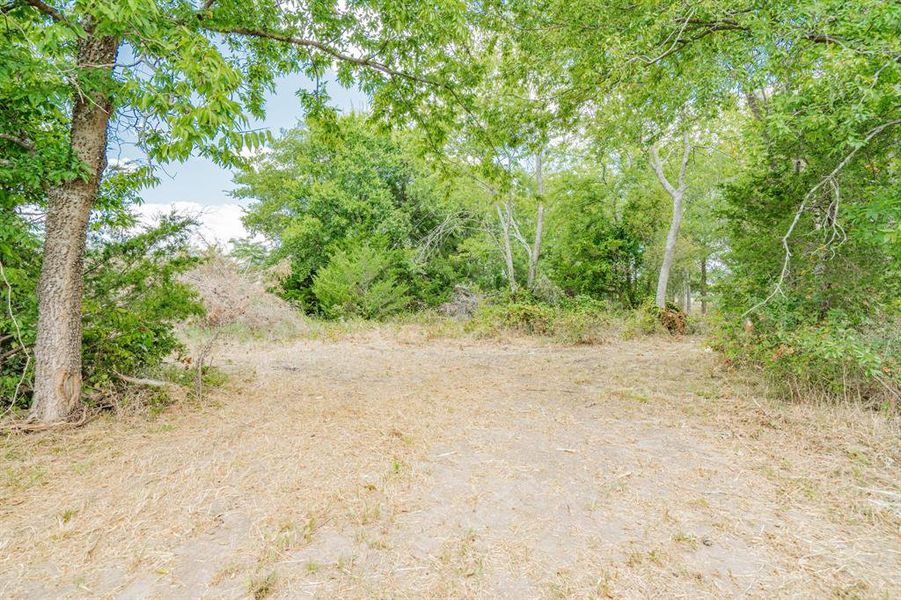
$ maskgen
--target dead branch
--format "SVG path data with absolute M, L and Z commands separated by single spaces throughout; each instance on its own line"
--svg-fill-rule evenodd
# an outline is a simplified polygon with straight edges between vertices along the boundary
M 9 408 L 4 412 L 4 416 L 14 407 L 19 395 L 21 388 L 25 381 L 31 362 L 31 355 L 23 341 L 20 324 L 13 311 L 12 304 L 12 287 L 6 275 L 3 263 L 0 260 L 0 277 L 7 288 L 6 301 L 7 312 L 14 327 L 16 340 L 20 349 L 25 352 L 26 360 L 22 373 L 11 398 Z M 4 359 L 8 357 L 4 355 Z
M 165 381 L 147 378 L 138 378 L 125 375 L 115 371 L 115 375 L 120 379 L 125 382 L 136 385 L 150 387 L 155 387 L 159 388 L 174 385 L 173 383 Z
M 15 421 L 0 426 L 0 432 L 7 434 L 16 434 L 35 433 L 53 430 L 57 431 L 65 429 L 76 428 L 81 427 L 91 422 L 100 416 L 99 412 L 90 410 L 85 406 L 82 410 L 80 418 L 76 421 L 61 421 L 49 423 L 35 423 L 27 420 Z
M 35 152 L 35 147 L 34 143 L 27 139 L 22 137 L 18 137 L 13 135 L 4 133 L 0 133 L 0 140 L 2 140 L 10 142 L 29 152 Z
M 768 303 L 778 294 L 783 294 L 783 285 L 789 271 L 790 260 L 792 255 L 789 241 L 809 203 L 816 193 L 826 185 L 830 183 L 837 194 L 838 186 L 836 177 L 862 148 L 866 146 L 871 140 L 890 127 L 901 123 L 901 119 L 897 119 L 882 124 L 870 130 L 865 137 L 862 143 L 851 150 L 838 164 L 835 168 L 807 192 L 798 208 L 788 229 L 781 240 L 784 251 L 784 256 L 781 270 L 775 286 L 768 296 L 750 308 L 741 315 L 740 319 L 744 319 L 745 317 Z

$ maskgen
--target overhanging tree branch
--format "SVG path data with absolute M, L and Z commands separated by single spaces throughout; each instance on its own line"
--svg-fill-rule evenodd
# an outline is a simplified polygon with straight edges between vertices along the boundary
M 360 57 L 349 54 L 317 40 L 295 36 L 287 33 L 240 27 L 221 27 L 203 21 L 201 27 L 209 31 L 226 35 L 235 35 L 275 41 L 292 45 L 316 50 L 341 61 L 372 69 L 390 76 L 404 79 L 428 85 L 435 85 L 441 87 L 448 87 L 445 85 L 436 83 L 428 79 L 401 71 L 391 67 L 370 57 Z
M 58 10 L 41 0 L 25 0 L 25 3 L 52 17 L 54 20 L 67 23 L 68 22 L 64 15 Z

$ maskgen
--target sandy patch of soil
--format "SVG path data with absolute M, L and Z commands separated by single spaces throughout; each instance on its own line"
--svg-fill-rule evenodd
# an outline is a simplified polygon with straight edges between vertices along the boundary
M 76 431 L 8 438 L 0 444 L 0 597 L 208 598 L 397 598 L 892 597 L 901 595 L 901 500 L 897 420 L 848 408 L 787 406 L 764 398 L 736 374 L 725 372 L 697 340 L 653 338 L 588 347 L 563 347 L 527 341 L 426 340 L 414 332 L 373 332 L 335 341 L 235 345 L 220 358 L 232 380 L 203 406 L 181 406 L 154 419 L 102 420 Z

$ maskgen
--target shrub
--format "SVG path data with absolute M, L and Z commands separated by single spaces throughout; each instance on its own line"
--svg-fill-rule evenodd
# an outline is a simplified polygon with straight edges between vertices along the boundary
M 740 329 L 721 324 L 719 328 L 719 345 L 729 359 L 739 362 L 761 365 L 778 390 L 795 399 L 814 397 L 829 399 L 851 399 L 876 404 L 895 404 L 901 389 L 901 329 L 898 322 L 877 324 L 872 323 L 850 328 L 840 314 L 822 321 L 805 323 L 775 317 L 773 310 Z
M 671 303 L 666 303 L 665 307 L 661 308 L 655 306 L 653 310 L 661 324 L 671 335 L 681 335 L 686 332 L 687 322 L 687 315 L 680 309 Z
M 499 335 L 504 332 L 509 332 L 527 335 L 548 335 L 551 330 L 551 325 L 554 315 L 554 309 L 548 306 L 518 301 L 511 301 L 484 305 L 477 310 L 475 316 L 467 325 L 467 329 L 481 335 L 489 337 Z
M 556 315 L 552 324 L 552 336 L 556 341 L 566 344 L 582 344 L 591 345 L 605 343 L 618 334 L 618 328 L 610 314 L 601 312 L 585 311 L 561 310 Z
M 178 280 L 180 275 L 195 265 L 198 259 L 188 253 L 189 233 L 195 222 L 172 215 L 134 235 L 120 229 L 97 236 L 91 240 L 85 259 L 85 280 L 83 310 L 83 375 L 86 394 L 94 397 L 114 392 L 123 385 L 117 374 L 132 375 L 158 367 L 165 357 L 181 347 L 175 335 L 175 324 L 190 316 L 204 310 L 192 288 Z M 12 286 L 4 291 L 9 292 L 14 314 L 27 351 L 32 354 L 36 327 L 37 311 L 33 301 L 39 268 L 39 245 L 35 235 L 28 246 L 21 245 L 11 250 L 0 245 L 5 265 L 13 265 L 4 271 Z M 25 366 L 25 352 L 18 352 L 8 360 L 0 361 L 0 394 L 9 402 Z M 17 342 L 16 326 L 7 314 L 0 322 L 0 355 L 11 351 L 9 344 Z M 32 360 L 15 403 L 23 407 L 29 406 L 32 387 Z
M 181 217 L 171 216 L 162 220 L 157 226 L 148 228 L 138 234 L 112 241 L 107 240 L 87 253 L 83 315 L 83 358 L 86 384 L 96 386 L 104 385 L 116 380 L 116 373 L 131 374 L 158 366 L 163 359 L 182 347 L 175 334 L 175 325 L 192 315 L 202 314 L 204 310 L 197 292 L 189 285 L 178 280 L 180 276 L 198 263 L 199 259 L 189 253 L 189 235 L 195 221 Z
M 629 312 L 627 317 L 624 321 L 622 335 L 624 339 L 631 339 L 642 336 L 668 332 L 661 321 L 659 314 L 659 310 L 652 302 L 648 302 Z
M 402 310 L 409 302 L 406 286 L 398 282 L 393 266 L 395 262 L 390 254 L 364 245 L 347 252 L 343 250 L 337 252 L 325 267 L 319 270 L 314 278 L 313 289 L 323 315 L 330 318 L 358 317 L 367 319 L 380 318 Z
M 554 306 L 521 300 L 498 302 L 481 306 L 466 326 L 467 330 L 486 337 L 498 336 L 507 333 L 547 337 L 564 344 L 595 344 L 604 343 L 619 334 L 621 327 L 619 320 L 608 308 L 605 302 L 585 298 L 569 299 L 565 304 Z
M 35 292 L 40 265 L 40 247 L 39 240 L 16 213 L 0 205 L 0 268 L 2 272 L 0 279 L 0 398 L 5 403 L 13 401 L 17 393 L 29 393 L 34 364 L 29 355 L 36 333 L 37 302 Z

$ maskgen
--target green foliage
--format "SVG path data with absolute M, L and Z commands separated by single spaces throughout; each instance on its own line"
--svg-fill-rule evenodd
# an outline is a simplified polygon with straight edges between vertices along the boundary
M 626 336 L 657 332 L 684 315 L 646 308 L 656 281 L 671 204 L 646 164 L 648 147 L 689 131 L 693 140 L 685 212 L 668 291 L 713 289 L 719 314 L 718 344 L 735 360 L 761 365 L 792 389 L 833 395 L 898 396 L 898 330 L 901 290 L 901 117 L 900 4 L 878 0 L 772 0 L 744 9 L 727 0 L 651 0 L 624 6 L 581 0 L 313 2 L 298 11 L 272 0 L 97 2 L 14 2 L 4 5 L 0 43 L 0 252 L 5 278 L 0 287 L 7 304 L 0 319 L 0 388 L 8 398 L 23 372 L 30 379 L 26 349 L 33 345 L 41 239 L 40 219 L 49 187 L 87 175 L 70 148 L 69 123 L 73 96 L 95 92 L 113 100 L 112 130 L 125 129 L 149 160 L 134 171 L 107 169 L 93 209 L 86 272 L 85 324 L 86 382 L 109 385 L 115 371 L 140 371 L 177 347 L 171 325 L 198 309 L 195 297 L 177 278 L 193 263 L 186 253 L 185 222 L 173 219 L 137 236 L 122 236 L 139 189 L 154 182 L 153 165 L 200 155 L 223 165 L 239 166 L 237 197 L 252 200 L 244 223 L 267 242 L 237 244 L 234 257 L 252 267 L 279 261 L 291 264 L 281 292 L 307 310 L 334 318 L 375 318 L 407 309 L 438 306 L 458 283 L 499 296 L 508 286 L 498 206 L 511 215 L 513 273 L 523 289 L 539 205 L 547 210 L 536 286 L 481 309 L 470 325 L 475 331 L 537 334 L 571 343 L 594 343 L 619 326 Z M 264 98 L 280 77 L 298 72 L 314 83 L 298 93 L 307 120 L 275 139 L 248 126 L 264 113 Z M 328 72 L 372 95 L 372 114 L 339 117 L 326 109 L 328 96 L 322 81 Z M 78 64 L 77 48 L 97 36 L 115 40 L 120 52 L 116 67 Z M 545 192 L 530 161 L 543 155 Z M 244 162 L 241 152 L 271 148 Z
M 442 177 L 425 163 L 417 149 L 414 133 L 405 132 L 393 135 L 379 130 L 359 114 L 327 122 L 311 119 L 302 127 L 288 131 L 273 143 L 272 152 L 241 172 L 236 179 L 240 186 L 236 195 L 253 199 L 244 221 L 249 229 L 266 237 L 273 244 L 272 261 L 290 259 L 291 273 L 281 282 L 285 297 L 299 301 L 306 310 L 317 311 L 319 299 L 313 292 L 313 280 L 338 251 L 363 245 L 392 249 L 406 258 L 396 261 L 397 274 L 421 306 L 438 305 L 471 265 L 456 255 L 463 250 L 471 217 L 465 203 L 474 201 L 465 195 L 472 186 L 462 185 L 456 177 Z
M 312 290 L 324 315 L 331 318 L 346 318 L 359 317 L 369 319 L 380 318 L 402 310 L 408 304 L 407 287 L 397 281 L 393 258 L 390 253 L 377 250 L 369 246 L 361 246 L 348 252 L 341 250 L 334 254 L 328 264 L 317 272 L 314 278 Z
M 562 344 L 579 345 L 602 344 L 621 337 L 625 338 L 661 332 L 659 325 L 655 325 L 656 320 L 651 318 L 647 327 L 636 326 L 633 322 L 641 310 L 618 311 L 607 302 L 584 296 L 577 296 L 555 306 L 547 305 L 523 298 L 517 299 L 501 298 L 481 306 L 472 319 L 464 325 L 466 330 L 482 337 L 501 337 L 508 334 L 536 336 L 546 338 Z
M 726 190 L 728 276 L 719 285 L 723 318 L 718 334 L 721 346 L 736 360 L 759 363 L 793 395 L 817 394 L 835 398 L 860 397 L 873 401 L 896 398 L 901 389 L 898 370 L 899 305 L 897 301 L 901 288 L 901 246 L 898 241 L 901 187 L 896 147 L 901 143 L 897 123 L 901 122 L 901 67 L 896 60 L 885 61 L 886 29 L 901 20 L 899 7 L 873 5 L 859 14 L 835 7 L 837 11 L 830 35 L 848 42 L 795 48 L 801 64 L 817 64 L 816 72 L 781 68 L 776 73 L 781 83 L 767 100 L 767 109 L 747 125 L 744 134 L 752 151 L 749 167 Z M 750 332 L 742 329 L 743 320 L 750 319 Z M 788 256 L 781 238 L 787 236 Z
M 901 386 L 901 348 L 899 344 L 901 325 L 898 321 L 886 323 L 868 322 L 852 327 L 843 315 L 835 314 L 815 323 L 799 323 L 790 312 L 779 318 L 772 318 L 775 309 L 758 319 L 752 331 L 735 332 L 730 328 L 721 326 L 718 344 L 729 358 L 740 363 L 751 363 L 763 366 L 776 387 L 790 397 L 799 399 L 814 398 L 853 400 L 870 404 L 891 401 Z
M 83 314 L 83 354 L 86 374 L 85 381 L 90 385 L 105 384 L 115 380 L 115 373 L 134 373 L 157 366 L 161 360 L 180 347 L 173 326 L 190 316 L 202 313 L 203 308 L 194 289 L 177 278 L 198 263 L 198 259 L 190 254 L 188 247 L 190 230 L 195 224 L 192 220 L 174 215 L 161 220 L 160 224 L 133 235 L 120 235 L 89 249 L 86 257 Z
M 489 304 L 479 308 L 470 326 L 471 330 L 483 335 L 496 335 L 503 330 L 526 335 L 546 335 L 550 333 L 554 312 L 553 307 L 533 303 L 512 301 Z
M 0 208 L 0 264 L 2 268 L 0 280 L 0 399 L 13 399 L 16 390 L 27 393 L 33 372 L 33 363 L 29 353 L 36 334 L 37 303 L 35 293 L 40 260 L 40 245 L 36 235 L 24 219 L 11 210 Z M 24 387 L 19 386 L 21 381 Z
M 164 358 L 181 347 L 173 329 L 176 324 L 203 310 L 195 291 L 179 280 L 179 276 L 198 262 L 189 252 L 189 233 L 195 222 L 173 215 L 162 220 L 159 224 L 136 233 L 108 228 L 97 233 L 88 250 L 85 263 L 85 286 L 83 310 L 83 366 L 85 386 L 103 394 L 121 383 L 116 374 L 133 375 L 158 367 Z M 20 224 L 14 230 L 26 244 L 12 249 L 0 243 L 0 250 L 4 249 L 4 270 L 13 287 L 12 307 L 28 353 L 34 342 L 37 314 L 34 298 L 40 258 L 36 235 L 21 238 L 26 231 Z M 0 361 L 0 395 L 9 402 L 23 373 L 26 353 L 18 352 Z M 6 295 L 4 290 L 4 317 L 0 319 L 0 354 L 5 354 L 16 348 L 18 335 L 5 306 Z M 33 373 L 29 366 L 17 403 L 28 405 Z
M 185 160 L 195 152 L 222 164 L 236 164 L 243 148 L 259 149 L 268 139 L 268 134 L 248 128 L 249 117 L 262 118 L 265 94 L 279 77 L 298 72 L 314 83 L 299 93 L 301 102 L 310 114 L 327 115 L 328 93 L 318 82 L 333 68 L 344 86 L 355 84 L 372 95 L 373 109 L 382 119 L 408 123 L 418 106 L 428 105 L 432 135 L 440 140 L 465 97 L 467 85 L 477 80 L 480 71 L 469 52 L 459 61 L 450 49 L 467 47 L 472 31 L 467 25 L 464 3 L 426 0 L 411 10 L 403 3 L 364 1 L 345 7 L 322 1 L 304 10 L 293 10 L 274 0 L 221 0 L 204 4 L 186 0 L 129 2 L 102 0 L 46 9 L 51 3 L 11 2 L 3 8 L 5 34 L 0 40 L 0 132 L 28 142 L 35 150 L 15 148 L 15 161 L 0 163 L 0 186 L 6 173 L 14 172 L 19 191 L 38 194 L 42 183 L 74 178 L 80 168 L 68 147 L 66 107 L 74 92 L 97 91 L 110 96 L 123 126 L 129 128 L 154 163 Z M 104 35 L 114 39 L 120 51 L 116 70 L 77 63 L 78 42 Z M 454 90 L 442 83 L 455 80 Z M 0 141 L 12 151 L 13 142 Z
M 647 248 L 654 242 L 661 225 L 663 204 L 658 196 L 646 194 L 648 174 L 631 169 L 618 177 L 603 181 L 600 177 L 567 173 L 551 181 L 551 196 L 555 199 L 553 212 L 548 220 L 547 261 L 555 281 L 570 295 L 586 295 L 600 299 L 610 299 L 624 306 L 634 306 L 651 291 L 654 281 L 653 266 L 645 263 Z

